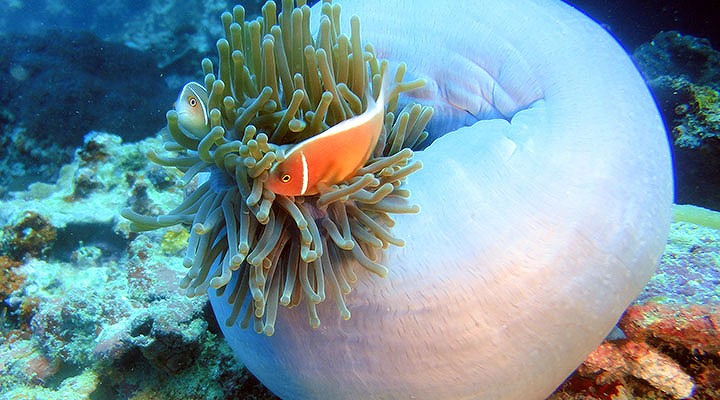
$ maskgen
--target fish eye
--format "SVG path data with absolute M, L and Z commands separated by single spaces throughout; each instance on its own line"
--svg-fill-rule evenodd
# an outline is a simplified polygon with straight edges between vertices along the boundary
M 287 183 L 290 182 L 291 178 L 291 175 L 287 174 L 283 174 L 285 175 L 282 175 L 281 180 L 283 183 Z
M 198 103 L 197 99 L 196 98 L 191 96 L 188 100 L 189 105 L 192 107 L 196 107 Z

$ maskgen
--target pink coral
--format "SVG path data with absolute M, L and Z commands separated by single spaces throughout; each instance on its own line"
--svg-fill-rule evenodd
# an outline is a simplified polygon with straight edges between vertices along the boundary
M 645 343 L 622 340 L 615 342 L 605 342 L 589 355 L 574 377 L 566 385 L 564 393 L 575 392 L 575 395 L 588 395 L 586 399 L 618 399 L 635 397 L 639 390 L 635 388 L 635 378 L 675 399 L 686 399 L 692 394 L 694 387 L 693 379 L 672 359 Z M 558 396 L 554 399 L 562 399 L 567 397 Z
M 643 305 L 636 305 L 629 307 L 619 325 L 630 339 L 648 341 L 677 350 L 684 349 L 697 354 L 720 354 L 720 305 L 694 305 L 684 306 L 654 303 L 647 303 Z
M 720 368 L 717 361 L 720 356 L 720 304 L 692 305 L 651 303 L 636 304 L 629 307 L 618 325 L 625 332 L 627 340 L 606 341 L 587 357 L 584 363 L 551 398 L 552 400 L 579 399 L 589 400 L 648 399 L 720 399 Z

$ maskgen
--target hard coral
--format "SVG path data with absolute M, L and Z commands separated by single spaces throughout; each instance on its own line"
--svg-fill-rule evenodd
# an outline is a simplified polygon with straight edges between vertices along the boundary
M 692 379 L 673 359 L 645 343 L 625 340 L 605 342 L 589 355 L 580 367 L 549 400 L 584 398 L 590 400 L 611 400 L 645 398 L 666 398 L 663 393 L 673 399 L 684 399 L 691 396 L 695 386 Z
M 154 307 L 165 307 L 165 312 L 154 314 L 140 315 L 134 319 L 131 326 L 129 342 L 140 349 L 145 358 L 155 367 L 171 374 L 177 374 L 185 370 L 195 362 L 201 350 L 200 346 L 201 336 L 206 333 L 207 323 L 200 319 L 191 318 L 194 314 L 191 308 L 184 310 L 177 303 L 157 302 Z
M 92 348 L 97 335 L 101 328 L 102 316 L 104 312 L 99 298 L 96 294 L 75 290 L 52 302 L 45 302 L 41 304 L 31 323 L 33 333 L 42 344 L 47 355 L 54 361 L 60 361 L 76 366 L 89 365 L 93 359 Z
M 689 148 L 698 148 L 709 139 L 717 139 L 720 134 L 720 97 L 717 90 L 707 86 L 695 84 L 683 78 L 675 78 L 670 83 L 670 87 L 682 102 L 674 108 L 676 124 L 672 131 L 677 146 Z
M 162 251 L 168 254 L 175 254 L 179 253 L 186 248 L 187 244 L 190 234 L 187 229 L 181 227 L 176 228 L 169 228 L 165 233 L 162 238 L 160 245 Z
M 0 343 L 5 342 L 13 342 L 18 339 L 26 337 L 30 335 L 29 322 L 35 311 L 37 304 L 36 299 L 29 297 L 23 298 L 22 302 L 16 303 L 10 301 L 6 301 L 13 293 L 20 289 L 26 280 L 26 276 L 18 271 L 17 267 L 22 264 L 4 255 L 0 257 L 0 338 Z
M 99 132 L 93 131 L 84 136 L 83 144 L 76 152 L 76 157 L 78 166 L 74 173 L 72 182 L 73 190 L 72 195 L 66 197 L 66 201 L 75 201 L 81 198 L 85 198 L 98 191 L 107 191 L 111 188 L 117 185 L 116 178 L 116 168 L 114 164 L 113 156 L 110 149 L 121 144 L 119 137 Z M 123 161 L 128 160 L 125 157 Z
M 590 354 L 583 364 L 551 398 L 552 400 L 585 398 L 590 399 L 622 399 L 626 398 L 663 399 L 671 398 L 716 399 L 720 394 L 720 304 L 696 305 L 676 305 L 650 302 L 630 306 L 618 324 L 628 338 L 624 340 L 606 341 Z
M 663 76 L 685 76 L 690 80 L 702 85 L 716 85 L 718 81 L 720 58 L 720 53 L 713 48 L 709 40 L 679 33 L 675 31 L 659 32 L 650 42 L 642 45 L 634 52 L 633 57 L 648 81 Z
M 44 256 L 50 249 L 56 239 L 57 234 L 56 229 L 45 217 L 35 212 L 27 211 L 24 215 L 22 220 L 14 225 L 3 227 L 3 241 L 2 245 L 10 256 L 15 259 L 21 259 L 27 256 L 37 257 Z
M 716 172 L 720 167 L 720 102 L 717 97 L 720 86 L 720 52 L 714 49 L 708 40 L 671 31 L 658 33 L 650 42 L 639 47 L 632 55 L 646 79 L 661 110 L 667 131 L 672 133 L 674 155 L 673 160 L 676 173 L 676 202 L 699 205 L 720 210 L 720 176 Z
M 56 361 L 49 358 L 40 350 L 35 342 L 30 340 L 19 340 L 12 343 L 0 346 L 0 393 L 5 393 L 14 387 L 29 383 L 38 384 L 43 384 L 57 372 L 60 364 Z M 9 397 L 2 397 L 6 399 Z
M 639 341 L 645 341 L 670 352 L 685 352 L 687 356 L 700 357 L 720 357 L 720 304 L 679 306 L 670 304 L 648 303 L 629 307 L 619 326 L 629 338 Z
M 0 302 L 3 302 L 6 297 L 14 291 L 18 289 L 24 280 L 23 276 L 18 274 L 14 269 L 22 263 L 20 263 L 4 255 L 0 257 Z

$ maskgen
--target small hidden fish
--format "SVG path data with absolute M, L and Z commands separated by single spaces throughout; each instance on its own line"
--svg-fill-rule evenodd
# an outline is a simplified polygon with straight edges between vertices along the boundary
M 389 95 L 390 73 L 386 72 L 377 101 L 368 95 L 368 105 L 366 111 L 354 117 L 343 121 L 322 132 L 295 145 L 286 153 L 283 161 L 274 164 L 269 171 L 269 175 L 264 187 L 276 194 L 290 196 L 307 196 L 319 193 L 319 187 L 336 184 L 351 177 L 366 163 L 375 147 L 382 130 L 385 113 L 385 104 Z
M 179 96 L 174 105 L 175 110 L 178 114 L 178 123 L 183 129 L 197 137 L 202 137 L 210 131 L 210 125 L 208 105 L 208 93 L 204 86 L 196 82 L 189 82 L 183 88 Z

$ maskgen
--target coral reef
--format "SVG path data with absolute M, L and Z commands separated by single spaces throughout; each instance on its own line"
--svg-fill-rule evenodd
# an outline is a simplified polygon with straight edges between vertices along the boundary
M 6 110 L 12 121 L 3 126 L 0 136 L 0 167 L 4 173 L 0 175 L 0 195 L 4 196 L 9 191 L 14 191 L 23 189 L 38 179 L 53 180 L 57 175 L 59 167 L 71 157 L 72 149 L 42 140 L 36 140 L 27 136 L 27 131 L 15 120 L 15 115 Z
M 667 246 L 655 275 L 637 299 L 637 303 L 657 302 L 684 305 L 702 304 L 706 305 L 720 303 L 720 292 L 717 285 L 720 279 L 720 231 L 694 223 L 680 221 L 674 223 L 669 237 Z
M 137 253 L 124 265 L 106 263 L 98 267 L 62 264 L 56 267 L 49 263 L 32 261 L 22 267 L 34 283 L 14 295 L 19 298 L 34 290 L 39 291 L 40 305 L 32 320 L 32 339 L 10 342 L 2 349 L 15 354 L 23 350 L 22 364 L 5 366 L 3 384 L 12 388 L 9 395 L 30 390 L 42 391 L 57 396 L 67 395 L 66 380 L 90 373 L 95 377 L 95 383 L 84 398 L 88 398 L 90 392 L 105 399 L 112 393 L 126 398 L 141 392 L 152 392 L 159 398 L 184 398 L 193 393 L 195 398 L 206 392 L 209 398 L 225 398 L 220 384 L 210 384 L 213 374 L 234 372 L 240 377 L 240 366 L 232 362 L 229 350 L 224 350 L 215 335 L 207 330 L 204 301 L 187 299 L 171 290 L 179 278 L 178 271 L 161 267 L 162 259 L 155 257 L 141 261 Z M 133 250 L 154 251 L 150 244 L 141 240 L 133 243 Z M 204 382 L 197 382 L 198 377 L 206 377 Z M 63 268 L 66 276 L 58 275 Z
M 632 55 L 648 82 L 663 76 L 678 77 L 683 76 L 696 84 L 714 86 L 719 84 L 718 79 L 720 72 L 717 66 L 720 61 L 720 54 L 712 46 L 709 40 L 682 34 L 676 31 L 659 32 L 649 43 L 641 44 Z
M 19 222 L 13 225 L 4 227 L 0 236 L 0 247 L 3 251 L 16 259 L 21 259 L 26 256 L 32 256 L 37 257 L 46 253 L 52 246 L 56 238 L 57 234 L 55 227 L 51 225 L 46 218 L 32 211 L 27 211 Z
M 610 342 L 605 342 L 590 354 L 578 371 L 579 375 L 600 386 L 600 390 L 593 388 L 598 393 L 609 398 L 637 398 L 649 395 L 637 389 L 629 390 L 634 382 L 633 378 L 644 381 L 651 387 L 675 399 L 681 399 L 688 398 L 694 390 L 694 384 L 692 380 L 674 360 L 644 343 L 625 340 Z M 570 387 L 576 386 L 581 382 L 570 380 Z
M 0 209 L 0 220 L 6 231 L 21 223 L 29 213 L 34 213 L 58 230 L 56 245 L 61 245 L 64 240 L 76 240 L 76 238 L 66 238 L 62 233 L 71 226 L 94 224 L 111 224 L 117 216 L 117 210 L 124 204 L 124 199 L 117 199 L 118 194 L 128 190 L 129 181 L 138 179 L 137 171 L 143 170 L 145 162 L 137 162 L 142 159 L 142 150 L 136 146 L 123 145 L 121 137 L 93 131 L 86 135 L 82 147 L 78 149 L 72 162 L 61 167 L 57 179 L 54 183 L 35 182 L 24 191 L 10 192 L 4 202 L 9 206 Z M 157 139 L 151 139 L 142 143 L 147 146 L 159 143 Z M 159 196 L 170 197 L 177 195 L 176 190 Z
M 720 352 L 720 309 L 720 303 L 716 302 L 709 305 L 700 304 L 686 305 L 652 303 L 636 304 L 629 308 L 619 325 L 628 338 L 638 341 L 646 341 L 666 351 L 680 353 L 687 350 L 691 355 L 702 356 L 717 356 Z
M 699 205 L 713 209 L 720 209 L 720 177 L 715 171 L 720 169 L 720 84 L 720 52 L 714 49 L 708 40 L 671 31 L 658 33 L 650 42 L 642 45 L 634 52 L 633 57 L 646 78 L 660 108 L 667 128 L 672 135 L 674 159 L 674 170 L 676 174 L 676 202 Z
M 4 256 L 0 256 L 0 301 L 2 301 L 11 293 L 19 288 L 24 279 L 24 278 L 16 273 L 15 268 L 19 266 L 21 263 L 3 255 Z
M 41 252 L 28 253 L 21 262 L 2 257 L 3 321 L 0 348 L 0 397 L 5 398 L 81 399 L 98 398 L 196 398 L 221 399 L 236 396 L 243 390 L 257 398 L 271 398 L 234 360 L 231 351 L 218 336 L 219 329 L 212 321 L 205 296 L 189 300 L 176 289 L 183 271 L 181 260 L 172 246 L 163 250 L 161 232 L 137 236 L 128 234 L 126 222 L 118 221 L 117 211 L 124 202 L 130 182 L 144 181 L 153 171 L 133 162 L 141 149 L 158 143 L 157 139 L 124 146 L 118 137 L 99 133 L 87 135 L 84 147 L 77 151 L 74 162 L 66 167 L 56 184 L 36 184 L 27 191 L 13 193 L 1 204 L 0 223 L 10 230 L 30 211 L 59 232 L 56 245 Z M 118 248 L 109 248 L 98 239 L 91 246 L 77 227 L 91 225 L 95 234 L 107 228 L 135 238 Z M 169 202 L 176 202 L 183 192 L 166 185 L 163 196 L 148 190 L 151 201 L 164 207 Z M 79 172 L 89 168 L 95 184 L 81 196 L 76 196 Z
M 20 289 L 25 281 L 25 276 L 19 273 L 17 267 L 23 264 L 4 255 L 0 257 L 0 335 L 8 340 L 13 340 L 20 336 L 29 336 L 29 322 L 30 318 L 34 312 L 34 304 L 32 300 L 24 299 L 23 304 L 16 310 L 9 310 L 5 301 L 13 292 Z
M 717 139 L 720 135 L 720 97 L 716 89 L 709 86 L 695 84 L 682 77 L 665 82 L 669 78 L 660 78 L 655 84 L 662 86 L 667 85 L 682 102 L 673 109 L 678 124 L 672 129 L 672 134 L 675 139 L 675 145 L 684 148 L 698 148 L 710 139 Z

